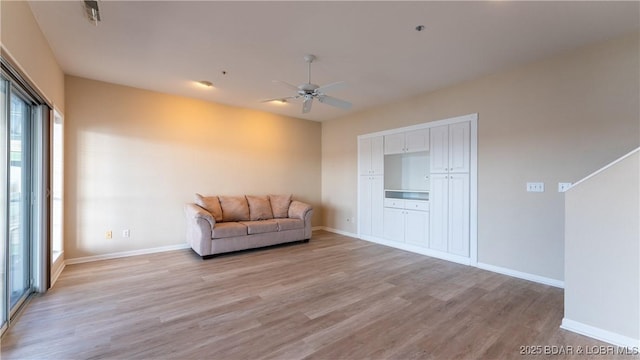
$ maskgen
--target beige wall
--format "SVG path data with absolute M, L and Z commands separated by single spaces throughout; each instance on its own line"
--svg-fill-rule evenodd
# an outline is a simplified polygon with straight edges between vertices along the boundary
M 311 203 L 315 209 L 313 225 L 321 225 L 321 175 L 321 127 L 320 123 L 227 106 L 80 78 L 67 76 L 66 91 L 65 220 L 66 237 L 65 250 L 67 259 L 181 244 L 185 241 L 184 203 L 192 200 L 195 192 L 218 195 L 290 193 L 297 199 Z M 122 238 L 123 229 L 131 229 L 131 238 Z M 113 239 L 105 240 L 106 230 L 113 230 Z
M 9 55 L 17 64 L 27 77 L 54 106 L 63 114 L 65 97 L 64 90 L 64 75 L 57 63 L 55 57 L 31 12 L 29 5 L 26 1 L 0 1 L 0 39 L 3 49 L 3 56 Z
M 402 101 L 323 123 L 322 130 L 322 181 L 323 223 L 327 227 L 353 233 L 357 231 L 355 223 L 345 221 L 357 214 L 357 156 L 356 135 L 478 112 L 478 262 L 558 280 L 563 280 L 564 195 L 557 192 L 557 182 L 574 182 L 637 146 L 640 142 L 639 37 L 636 33 L 559 56 Z M 545 193 L 525 193 L 526 181 L 543 181 L 547 187 Z
M 581 327 L 592 327 L 610 333 L 608 341 L 620 343 L 627 346 L 638 346 L 640 340 L 640 156 L 638 151 L 625 159 L 570 189 L 566 194 L 565 314 L 563 325 L 572 330 L 581 330 Z M 628 338 L 628 341 L 620 341 L 620 336 Z

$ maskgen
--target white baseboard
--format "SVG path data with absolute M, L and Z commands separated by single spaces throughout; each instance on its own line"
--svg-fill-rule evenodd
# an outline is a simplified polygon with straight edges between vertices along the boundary
M 561 328 L 570 331 L 609 343 L 617 346 L 630 348 L 636 351 L 640 348 L 640 339 L 635 339 L 609 331 L 596 327 L 572 320 L 563 317 Z
M 51 281 L 51 287 L 53 287 L 56 282 L 63 271 L 66 265 L 66 261 L 64 260 L 62 260 L 60 265 L 56 268 L 54 273 L 52 274 Z
M 484 263 L 478 262 L 477 267 L 481 269 L 490 271 L 514 277 L 543 284 L 551 286 L 560 288 L 564 288 L 564 282 L 560 280 L 545 277 L 537 275 L 519 271 L 507 268 L 496 266 Z
M 68 259 L 65 260 L 65 265 L 69 265 L 103 260 L 119 258 L 140 255 L 162 252 L 177 250 L 186 249 L 190 248 L 188 244 L 184 244 L 172 245 L 154 248 L 142 249 L 122 252 L 106 254 L 84 257 Z
M 353 237 L 354 238 L 358 238 L 357 234 L 340 230 L 323 226 L 317 226 L 319 227 L 314 227 L 313 230 L 322 230 L 334 233 L 345 236 Z

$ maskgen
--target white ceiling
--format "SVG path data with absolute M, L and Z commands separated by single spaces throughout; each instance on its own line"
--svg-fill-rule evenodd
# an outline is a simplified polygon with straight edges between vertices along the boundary
M 101 22 L 96 27 L 85 17 L 82 1 L 30 1 L 30 5 L 64 72 L 72 75 L 318 121 L 334 118 L 380 104 L 430 91 L 588 44 L 638 30 L 640 25 L 640 2 L 508 2 L 504 1 L 450 2 L 309 2 L 259 2 L 107 1 L 100 1 Z M 278 105 L 259 100 L 291 95 L 291 91 L 271 80 L 281 80 L 297 85 L 307 81 L 307 68 L 302 56 L 309 53 L 318 56 L 312 67 L 312 82 L 320 85 L 343 80 L 348 84 L 347 88 L 328 94 L 353 102 L 353 109 L 346 111 L 315 102 L 309 114 L 301 114 L 301 102 Z M 205 89 L 194 85 L 196 80 L 210 80 L 215 88 Z M 419 33 L 415 30 L 416 25 L 425 25 L 425 30 Z

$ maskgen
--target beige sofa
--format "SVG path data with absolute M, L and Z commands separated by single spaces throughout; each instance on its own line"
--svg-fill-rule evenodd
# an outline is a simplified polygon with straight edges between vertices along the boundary
M 218 254 L 297 241 L 308 241 L 311 237 L 311 218 L 313 210 L 311 206 L 300 201 L 292 200 L 291 195 L 248 196 L 204 196 L 196 194 L 195 203 L 188 203 L 184 206 L 187 223 L 187 241 L 193 250 L 204 258 Z

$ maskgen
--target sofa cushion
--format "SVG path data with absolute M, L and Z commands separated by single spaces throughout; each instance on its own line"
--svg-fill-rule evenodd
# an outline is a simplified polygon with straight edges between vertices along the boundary
M 247 227 L 241 223 L 235 222 L 222 222 L 220 223 L 216 223 L 213 229 L 212 234 L 212 238 L 223 238 L 241 236 L 247 236 Z
M 249 235 L 254 234 L 266 233 L 271 232 L 278 232 L 278 223 L 274 220 L 263 220 L 259 221 L 253 221 L 239 222 L 247 228 L 247 232 Z
M 269 198 L 274 218 L 287 218 L 288 214 L 289 206 L 291 202 L 291 195 L 269 195 Z
M 250 221 L 273 219 L 273 215 L 269 199 L 267 196 L 254 196 L 248 195 L 246 196 L 249 207 L 250 217 Z
M 203 196 L 197 193 L 195 195 L 195 203 L 206 210 L 211 213 L 216 222 L 219 222 L 223 220 L 222 211 L 219 200 L 217 196 Z
M 304 228 L 304 221 L 299 219 L 283 218 L 285 219 L 277 219 L 276 221 L 278 224 L 278 230 L 281 231 L 300 229 Z
M 248 203 L 245 196 L 219 196 L 220 203 L 222 211 L 222 218 L 224 222 L 235 221 L 248 221 L 250 220 Z

